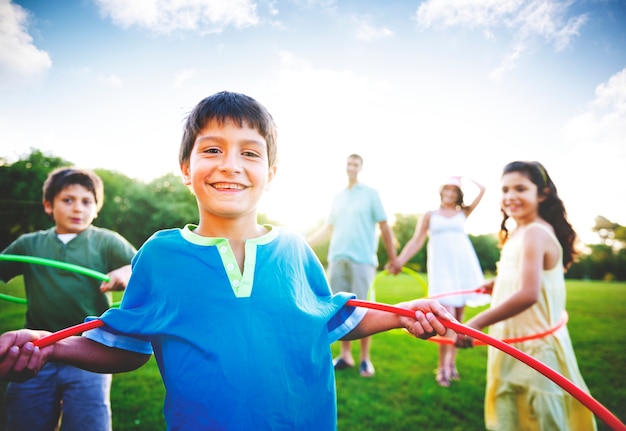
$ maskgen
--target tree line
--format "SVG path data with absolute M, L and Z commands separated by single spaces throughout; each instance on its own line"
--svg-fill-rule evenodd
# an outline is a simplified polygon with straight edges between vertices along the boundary
M 170 173 L 148 182 L 138 181 L 118 172 L 102 169 L 93 169 L 102 179 L 105 191 L 104 204 L 94 224 L 120 233 L 138 248 L 157 230 L 181 227 L 189 223 L 197 223 L 198 213 L 196 201 L 179 176 Z M 12 164 L 0 156 L 0 251 L 21 234 L 51 227 L 54 223 L 42 208 L 42 185 L 49 172 L 58 167 L 75 165 L 69 161 L 53 155 L 45 154 L 35 148 Z M 594 228 L 600 243 L 585 245 L 584 253 L 565 275 L 569 278 L 604 280 L 626 280 L 626 228 L 599 215 Z M 494 274 L 500 254 L 496 233 L 469 237 L 477 253 L 483 271 L 488 275 Z M 399 248 L 408 242 L 421 215 L 396 214 L 393 229 Z M 406 265 L 417 272 L 426 272 L 426 245 Z M 326 266 L 327 243 L 314 248 L 322 263 Z M 382 243 L 377 251 L 381 268 L 388 259 Z M 280 225 L 278 221 L 268 219 L 267 215 L 259 214 L 259 222 Z

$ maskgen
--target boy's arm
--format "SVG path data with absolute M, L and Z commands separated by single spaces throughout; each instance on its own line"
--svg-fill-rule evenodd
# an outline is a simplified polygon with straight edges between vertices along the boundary
M 437 334 L 442 335 L 446 334 L 447 329 L 440 320 L 452 321 L 452 317 L 446 309 L 435 300 L 420 299 L 413 301 L 397 304 L 398 307 L 414 310 L 416 315 L 414 319 L 385 311 L 369 309 L 364 317 L 361 321 L 352 331 L 342 338 L 342 340 L 352 340 L 361 338 L 392 329 L 399 328 L 404 328 L 418 338 L 427 339 Z
M 126 350 L 108 347 L 99 343 L 80 336 L 73 336 L 41 349 L 34 346 L 32 342 L 50 333 L 43 331 L 20 330 L 5 333 L 0 336 L 0 378 L 15 381 L 23 381 L 34 376 L 46 362 L 60 362 L 90 371 L 101 373 L 117 373 L 135 370 L 147 362 L 151 355 L 138 353 Z

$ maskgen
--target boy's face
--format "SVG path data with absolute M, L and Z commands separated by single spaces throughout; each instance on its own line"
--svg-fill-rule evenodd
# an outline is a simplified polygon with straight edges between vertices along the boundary
M 64 188 L 54 198 L 52 202 L 43 201 L 44 211 L 54 219 L 56 227 L 57 234 L 79 233 L 88 228 L 97 216 L 97 207 L 94 194 L 82 185 L 76 184 L 72 184 Z
M 184 183 L 191 188 L 198 202 L 201 218 L 218 219 L 233 219 L 250 216 L 256 225 L 257 206 L 264 191 L 268 189 L 276 170 L 275 166 L 268 168 L 268 155 L 266 142 L 256 129 L 250 128 L 244 123 L 241 128 L 228 119 L 222 126 L 213 120 L 208 123 L 198 134 L 188 162 L 181 165 Z

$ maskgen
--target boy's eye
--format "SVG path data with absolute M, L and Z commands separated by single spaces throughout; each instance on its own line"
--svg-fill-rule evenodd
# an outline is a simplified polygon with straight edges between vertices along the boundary
M 243 156 L 248 157 L 261 157 L 256 152 L 250 151 L 244 151 L 242 154 Z
M 205 153 L 215 154 L 219 153 L 219 150 L 216 148 L 206 148 L 206 149 L 202 151 Z

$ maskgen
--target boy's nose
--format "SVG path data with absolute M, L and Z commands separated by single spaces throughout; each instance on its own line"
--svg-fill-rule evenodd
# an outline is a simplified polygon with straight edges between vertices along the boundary
M 224 172 L 237 173 L 241 171 L 241 168 L 239 158 L 237 154 L 232 152 L 224 155 L 223 162 L 221 168 Z

